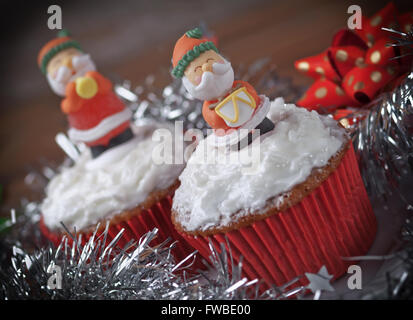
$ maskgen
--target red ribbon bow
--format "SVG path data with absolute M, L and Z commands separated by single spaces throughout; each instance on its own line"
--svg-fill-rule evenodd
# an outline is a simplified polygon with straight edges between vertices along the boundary
M 362 29 L 353 31 L 346 29 L 340 30 L 334 35 L 331 47 L 320 54 L 295 61 L 295 67 L 316 80 L 297 103 L 297 104 L 310 110 L 319 110 L 324 107 L 329 112 L 334 112 L 337 108 L 345 106 L 360 107 L 372 100 L 380 92 L 391 89 L 403 79 L 402 74 L 406 73 L 411 62 L 411 56 L 400 59 L 389 60 L 400 55 L 400 47 L 388 46 L 390 42 L 389 33 L 381 28 L 385 27 L 408 32 L 413 26 L 413 12 L 398 16 L 394 4 L 390 3 L 370 18 L 362 17 Z

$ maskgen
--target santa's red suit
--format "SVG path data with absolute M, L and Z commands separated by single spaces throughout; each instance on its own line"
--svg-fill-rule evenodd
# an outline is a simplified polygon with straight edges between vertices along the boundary
M 118 136 L 127 130 L 130 130 L 130 121 L 132 113 L 113 92 L 111 82 L 96 71 L 90 71 L 84 76 L 94 79 L 97 85 L 97 89 L 93 96 L 89 98 L 82 98 L 79 94 L 76 82 L 68 83 L 66 90 L 66 98 L 62 101 L 61 106 L 62 111 L 67 114 L 70 127 L 68 134 L 70 138 L 76 141 L 80 141 L 91 147 L 98 146 L 108 146 L 111 140 Z

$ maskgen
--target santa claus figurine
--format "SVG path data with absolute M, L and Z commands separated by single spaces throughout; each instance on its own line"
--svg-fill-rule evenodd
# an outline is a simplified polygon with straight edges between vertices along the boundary
M 88 54 L 83 53 L 79 43 L 69 37 L 66 32 L 60 32 L 58 37 L 48 42 L 40 51 L 38 57 L 38 65 L 47 78 L 50 86 L 56 94 L 65 98 L 61 104 L 61 110 L 67 115 L 70 127 L 68 134 L 73 141 L 82 142 L 89 146 L 94 159 L 110 148 L 117 146 L 133 138 L 133 134 L 130 125 L 132 113 L 113 92 L 111 82 L 96 71 L 95 65 Z
M 214 129 L 215 135 L 222 136 L 233 134 L 234 130 L 245 129 L 252 131 L 259 129 L 260 135 L 274 129 L 274 124 L 266 116 L 269 110 L 269 100 L 264 96 L 259 96 L 253 87 L 247 82 L 234 79 L 234 72 L 230 63 L 220 55 L 214 43 L 203 38 L 200 28 L 196 28 L 187 32 L 176 42 L 172 59 L 173 68 L 172 75 L 177 78 L 182 78 L 183 84 L 190 95 L 199 100 L 204 100 L 202 112 L 205 121 Z

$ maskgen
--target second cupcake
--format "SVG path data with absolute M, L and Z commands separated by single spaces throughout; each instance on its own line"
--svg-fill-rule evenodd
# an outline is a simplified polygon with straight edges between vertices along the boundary
M 171 198 L 179 183 L 177 179 L 185 164 L 164 163 L 156 164 L 153 159 L 153 153 L 160 143 L 152 139 L 152 135 L 157 129 L 169 127 L 161 123 L 149 123 L 137 126 L 133 123 L 132 112 L 114 93 L 111 82 L 97 71 L 91 57 L 82 51 L 80 44 L 65 33 L 60 33 L 58 37 L 46 43 L 40 51 L 38 57 L 38 64 L 55 93 L 64 98 L 61 103 L 61 110 L 67 117 L 70 127 L 68 133 L 70 139 L 84 148 L 72 167 L 66 167 L 51 180 L 46 189 L 46 196 L 41 206 L 42 213 L 41 228 L 44 234 L 57 245 L 67 232 L 80 234 L 85 242 L 93 233 L 99 224 L 98 234 L 103 230 L 109 221 L 107 241 L 114 239 L 122 228 L 124 232 L 118 243 L 123 246 L 131 240 L 137 240 L 155 227 L 159 229 L 158 237 L 152 242 L 152 246 L 162 242 L 168 238 L 179 241 L 173 252 L 180 261 L 194 250 L 188 247 L 173 227 L 170 219 Z

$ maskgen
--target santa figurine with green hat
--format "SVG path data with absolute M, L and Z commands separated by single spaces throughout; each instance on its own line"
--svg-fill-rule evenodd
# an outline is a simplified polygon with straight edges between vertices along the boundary
M 239 142 L 240 137 L 237 129 L 245 129 L 248 133 L 248 144 L 254 132 L 262 134 L 269 132 L 274 128 L 274 124 L 266 117 L 268 113 L 270 104 L 268 98 L 262 95 L 258 95 L 255 89 L 247 82 L 234 79 L 234 72 L 230 62 L 220 55 L 214 43 L 202 37 L 202 32 L 198 27 L 185 33 L 175 44 L 172 59 L 173 70 L 172 75 L 177 78 L 181 78 L 184 86 L 190 95 L 195 98 L 204 101 L 202 112 L 204 119 L 214 130 L 218 143 L 232 144 L 233 141 Z
M 59 33 L 58 37 L 45 44 L 38 54 L 38 64 L 41 70 L 48 80 L 50 87 L 56 94 L 65 98 L 61 104 L 61 110 L 67 115 L 70 127 L 68 134 L 72 141 L 85 143 L 90 149 L 94 159 L 111 148 L 116 147 L 132 139 L 134 135 L 130 127 L 130 121 L 132 113 L 115 94 L 112 89 L 112 83 L 96 71 L 95 65 L 88 54 L 83 52 L 78 42 L 74 40 L 65 31 Z

